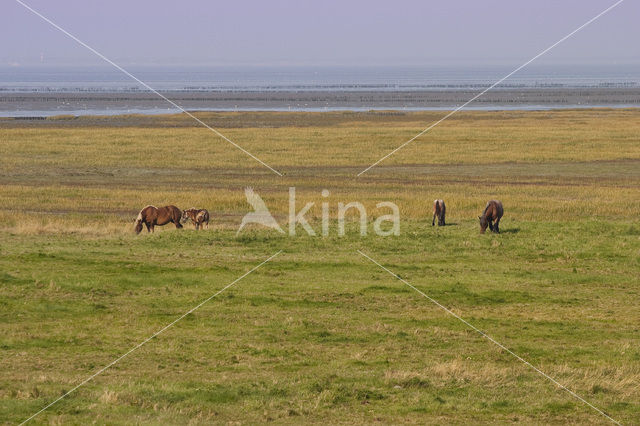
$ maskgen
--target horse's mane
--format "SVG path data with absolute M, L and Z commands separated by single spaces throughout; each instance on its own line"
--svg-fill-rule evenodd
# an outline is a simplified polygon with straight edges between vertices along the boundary
M 152 205 L 148 205 L 141 209 L 137 217 L 135 222 L 137 223 L 142 221 L 142 212 L 146 209 L 150 207 L 152 207 L 158 209 L 154 206 Z
M 487 211 L 491 204 L 491 202 L 488 202 L 485 207 L 483 211 L 482 216 L 485 216 Z

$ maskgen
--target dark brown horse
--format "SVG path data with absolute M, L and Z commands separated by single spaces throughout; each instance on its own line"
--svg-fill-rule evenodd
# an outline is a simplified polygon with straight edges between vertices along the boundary
M 202 209 L 190 208 L 191 209 L 184 210 L 182 214 L 182 221 L 184 222 L 190 219 L 195 226 L 196 230 L 200 229 L 205 224 L 208 230 L 210 216 L 208 211 L 206 209 Z
M 503 206 L 501 201 L 495 200 L 490 200 L 487 204 L 481 216 L 479 216 L 481 233 L 484 233 L 487 227 L 487 225 L 492 232 L 499 233 L 499 224 L 500 220 L 503 215 Z
M 154 226 L 162 226 L 169 223 L 174 223 L 177 229 L 182 228 L 180 222 L 182 211 L 175 206 L 171 205 L 159 208 L 149 205 L 141 210 L 135 222 L 135 231 L 137 235 L 143 230 L 143 224 L 146 225 L 148 232 L 154 232 Z
M 445 226 L 445 219 L 446 207 L 444 201 L 441 199 L 434 200 L 433 211 L 432 226 L 434 226 L 436 217 L 438 218 L 438 226 Z

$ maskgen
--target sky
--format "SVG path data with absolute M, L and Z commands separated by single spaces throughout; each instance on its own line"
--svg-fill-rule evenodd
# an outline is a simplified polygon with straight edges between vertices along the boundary
M 399 65 L 482 65 L 523 63 L 613 4 L 615 0 L 448 0 L 435 1 L 415 0 L 322 0 L 224 0 L 125 0 L 22 0 L 42 14 L 106 56 L 122 65 L 194 65 L 217 66 L 240 65 L 272 66 Z M 55 65 L 93 66 L 103 63 L 96 56 L 13 0 L 2 0 L 0 19 L 0 66 Z M 627 0 L 540 59 L 540 64 L 603 64 L 640 63 L 640 0 Z

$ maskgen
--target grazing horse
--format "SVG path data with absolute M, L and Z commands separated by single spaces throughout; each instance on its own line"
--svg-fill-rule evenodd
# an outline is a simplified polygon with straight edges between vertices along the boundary
M 208 230 L 209 224 L 209 218 L 210 220 L 209 212 L 205 209 L 197 209 L 194 207 L 183 211 L 182 216 L 182 221 L 185 222 L 189 219 L 194 223 L 196 231 L 206 224 Z
M 488 226 L 492 232 L 499 233 L 499 224 L 500 220 L 503 215 L 503 206 L 501 201 L 495 200 L 490 200 L 487 204 L 481 216 L 479 216 L 481 232 L 483 234 Z
M 143 224 L 146 225 L 148 232 L 154 232 L 155 225 L 162 226 L 169 223 L 174 223 L 177 229 L 182 228 L 180 222 L 182 211 L 175 206 L 171 205 L 159 208 L 149 205 L 141 210 L 135 222 L 135 231 L 137 235 L 143 230 Z
M 435 218 L 438 217 L 438 226 L 445 226 L 445 217 L 446 207 L 444 201 L 441 199 L 434 200 L 432 226 L 436 225 L 435 224 Z

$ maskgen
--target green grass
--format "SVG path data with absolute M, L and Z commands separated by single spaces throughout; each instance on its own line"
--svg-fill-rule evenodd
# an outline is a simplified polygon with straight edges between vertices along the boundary
M 487 154 L 474 158 L 460 150 L 433 163 L 395 160 L 359 180 L 353 177 L 364 163 L 358 150 L 342 146 L 346 139 L 377 131 L 365 118 L 344 123 L 329 115 L 330 129 L 325 134 L 317 115 L 309 125 L 285 127 L 283 116 L 275 115 L 276 129 L 296 143 L 279 142 L 284 153 L 265 152 L 287 175 L 281 179 L 255 166 L 226 165 L 231 161 L 217 140 L 207 139 L 211 146 L 190 162 L 179 156 L 174 165 L 144 154 L 155 144 L 162 153 L 170 149 L 175 129 L 159 126 L 90 129 L 102 150 L 74 153 L 73 141 L 92 133 L 70 127 L 16 127 L 0 131 L 9 150 L 0 173 L 3 222 L 0 243 L 0 421 L 17 424 L 279 250 L 281 254 L 37 417 L 38 423 L 253 423 L 271 421 L 282 423 L 559 423 L 601 424 L 606 419 L 500 349 L 358 253 L 368 255 L 624 424 L 637 424 L 640 417 L 640 361 L 638 300 L 640 296 L 639 148 L 633 123 L 619 130 L 624 152 L 576 136 L 613 127 L 635 112 L 608 113 L 603 117 L 588 111 L 506 116 L 501 113 L 467 115 L 456 124 L 483 134 L 507 122 L 532 120 L 549 139 L 564 121 L 578 122 L 572 149 L 561 143 L 537 156 L 528 147 L 526 129 L 509 135 L 508 153 L 501 152 L 499 131 Z M 330 237 L 287 236 L 255 228 L 234 236 L 241 217 L 248 209 L 241 189 L 252 184 L 284 223 L 287 187 L 295 184 L 303 201 L 321 202 L 320 189 L 330 188 L 332 210 L 339 201 L 362 201 L 372 212 L 376 201 L 395 200 L 402 210 L 400 237 L 359 236 L 353 223 L 345 237 L 337 237 L 334 209 Z M 132 219 L 143 204 L 163 202 L 208 207 L 213 213 L 211 230 L 159 228 L 154 235 L 132 233 Z M 489 197 L 500 197 L 506 206 L 500 235 L 479 235 L 476 217 Z M 431 227 L 430 204 L 437 196 L 447 200 L 449 227 Z M 259 138 L 261 128 L 247 127 L 236 115 L 231 130 L 241 139 Z M 314 160 L 303 143 L 308 132 L 319 132 L 318 141 L 328 147 Z M 368 154 L 383 154 L 389 141 L 383 136 L 369 140 Z M 424 158 L 435 148 L 430 138 L 423 144 L 416 140 L 414 158 Z M 180 137 L 205 138 L 198 128 L 179 127 Z M 452 127 L 441 134 L 449 148 L 459 131 Z M 315 207 L 311 225 L 319 229 L 319 207 Z M 386 130 L 395 116 L 374 123 Z M 113 141 L 132 140 L 122 152 Z M 490 161 L 492 149 L 508 162 Z M 155 140 L 136 137 L 150 131 Z
M 487 341 L 355 252 L 360 249 L 613 416 L 627 423 L 640 415 L 637 382 L 640 377 L 640 351 L 637 346 L 638 236 L 626 225 L 590 221 L 577 225 L 504 221 L 502 236 L 477 235 L 475 223 L 466 222 L 436 230 L 423 223 L 405 223 L 402 237 L 385 239 L 350 234 L 341 239 L 285 238 L 263 231 L 238 241 L 230 231 L 167 231 L 144 237 L 126 236 L 92 238 L 69 236 L 5 235 L 1 236 L 2 330 L 2 418 L 17 423 L 281 248 L 285 252 L 42 415 L 43 420 L 80 423 L 84 418 L 110 422 L 181 422 L 185 415 L 198 421 L 349 421 L 422 422 L 433 418 L 451 422 L 503 421 L 600 422 L 599 416 Z

